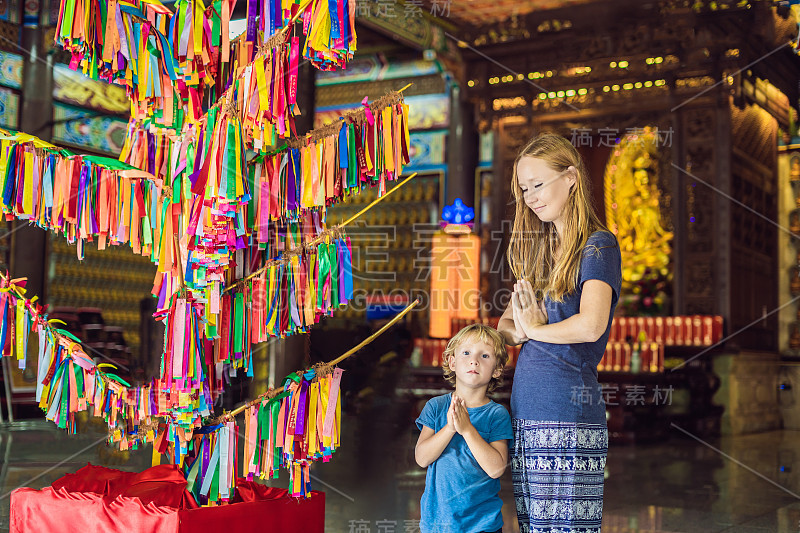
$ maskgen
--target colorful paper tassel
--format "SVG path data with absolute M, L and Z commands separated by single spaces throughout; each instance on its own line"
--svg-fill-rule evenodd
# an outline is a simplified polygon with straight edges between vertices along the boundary
M 317 368 L 304 373 L 295 373 L 287 377 L 280 392 L 245 409 L 245 437 L 242 475 L 251 481 L 256 476 L 262 479 L 277 479 L 279 468 L 286 467 L 290 474 L 290 494 L 296 497 L 308 497 L 310 493 L 309 465 L 320 460 L 327 462 L 340 445 L 341 425 L 341 404 L 340 385 L 342 370 L 337 368 L 330 372 L 319 373 Z

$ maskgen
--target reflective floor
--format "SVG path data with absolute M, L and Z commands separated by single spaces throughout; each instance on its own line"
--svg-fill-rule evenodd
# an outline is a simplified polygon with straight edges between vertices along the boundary
M 605 490 L 603 533 L 644 532 L 800 532 L 800 471 L 793 470 L 800 447 L 800 432 L 780 431 L 728 438 L 702 444 L 676 430 L 672 439 L 659 445 L 610 447 Z M 424 487 L 424 471 L 413 463 L 413 447 L 417 434 L 407 405 L 382 403 L 377 397 L 368 410 L 346 413 L 343 422 L 343 445 L 331 462 L 314 467 L 314 488 L 326 492 L 326 532 L 390 533 L 411 531 L 419 518 L 419 500 Z M 1 481 L 0 529 L 8 530 L 9 492 L 19 486 L 42 487 L 90 462 L 135 471 L 149 467 L 150 449 L 124 454 L 105 448 L 102 432 L 88 430 L 70 437 L 47 422 L 0 430 Z M 518 531 L 513 507 L 510 472 L 503 477 L 506 524 L 503 531 Z M 284 473 L 276 485 L 286 484 L 287 477 Z

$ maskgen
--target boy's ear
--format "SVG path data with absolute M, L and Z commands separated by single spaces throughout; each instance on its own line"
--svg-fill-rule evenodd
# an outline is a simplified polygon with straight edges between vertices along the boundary
M 503 368 L 496 368 L 494 372 L 493 373 L 493 378 L 498 378 L 502 375 L 503 371 Z

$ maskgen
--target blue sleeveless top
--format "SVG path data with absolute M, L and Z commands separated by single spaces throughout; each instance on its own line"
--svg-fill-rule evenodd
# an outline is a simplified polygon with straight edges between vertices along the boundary
M 597 366 L 601 360 L 609 337 L 612 319 L 619 297 L 621 286 L 621 252 L 615 236 L 608 231 L 596 231 L 588 238 L 580 265 L 579 282 L 574 292 L 565 296 L 562 304 L 545 299 L 549 323 L 557 323 L 579 313 L 583 283 L 590 279 L 598 279 L 607 283 L 613 290 L 612 303 L 605 332 L 595 343 L 555 344 L 532 340 L 525 342 L 521 350 L 514 374 L 511 401 L 512 418 L 542 421 L 554 421 L 574 423 L 606 424 L 605 406 L 597 378 Z

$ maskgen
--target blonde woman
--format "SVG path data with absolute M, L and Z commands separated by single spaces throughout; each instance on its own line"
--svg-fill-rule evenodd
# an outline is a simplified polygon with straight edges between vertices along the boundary
M 600 532 L 602 518 L 603 484 L 608 442 L 605 408 L 597 377 L 597 367 L 605 349 L 621 285 L 621 257 L 618 242 L 599 220 L 592 205 L 590 183 L 581 158 L 569 141 L 556 134 L 542 134 L 528 142 L 515 161 L 512 187 L 517 203 L 513 230 L 507 256 L 516 280 L 513 294 L 498 327 L 509 345 L 523 344 L 515 371 L 511 402 L 514 436 L 511 462 L 517 511 L 521 532 Z

